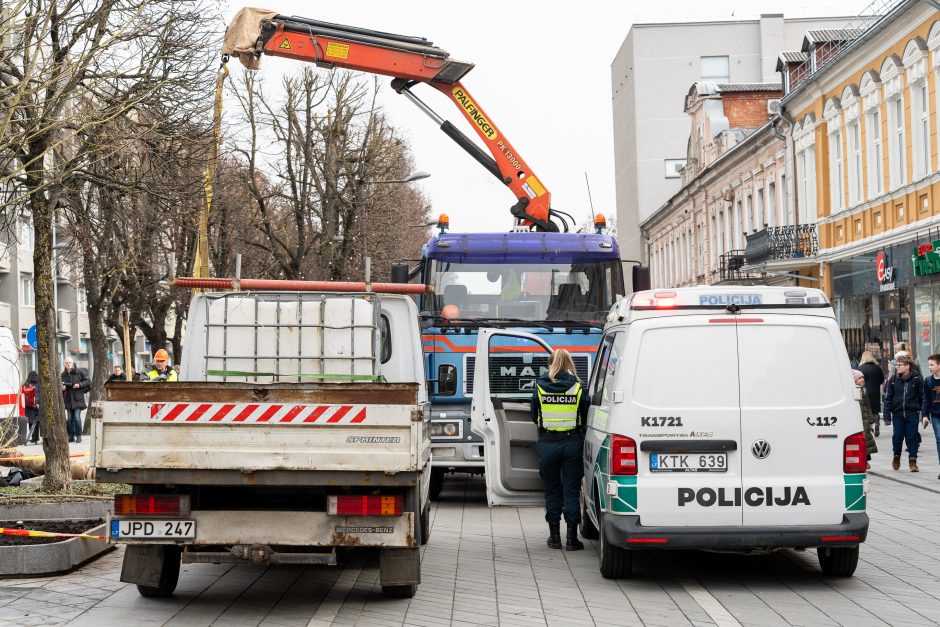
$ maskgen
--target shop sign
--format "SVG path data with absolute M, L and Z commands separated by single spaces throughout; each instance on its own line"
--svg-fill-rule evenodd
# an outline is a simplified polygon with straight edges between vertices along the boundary
M 895 289 L 894 276 L 894 268 L 888 264 L 887 258 L 884 251 L 879 251 L 876 257 L 876 269 L 877 277 L 881 291 L 889 291 Z
M 915 276 L 925 276 L 933 274 L 940 273 L 940 240 L 936 240 L 931 243 L 920 244 L 912 250 L 912 264 Z

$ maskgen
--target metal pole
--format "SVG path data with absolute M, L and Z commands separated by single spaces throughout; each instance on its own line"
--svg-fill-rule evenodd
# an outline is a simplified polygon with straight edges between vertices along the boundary
M 124 361 L 125 381 L 133 381 L 131 371 L 133 367 L 131 360 L 131 349 L 129 331 L 129 311 L 126 307 L 121 309 L 123 332 L 124 356 Z

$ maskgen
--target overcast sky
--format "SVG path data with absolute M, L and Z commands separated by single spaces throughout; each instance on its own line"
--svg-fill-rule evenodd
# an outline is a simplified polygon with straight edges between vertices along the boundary
M 595 211 L 615 216 L 614 170 L 611 107 L 610 66 L 632 23 L 718 19 L 751 19 L 763 12 L 783 12 L 787 18 L 814 15 L 856 15 L 868 6 L 869 1 L 811 4 L 805 0 L 749 1 L 710 0 L 705 11 L 701 0 L 618 1 L 524 0 L 515 2 L 487 0 L 451 4 L 405 0 L 350 0 L 332 3 L 314 3 L 290 0 L 269 4 L 228 0 L 226 14 L 230 18 L 241 6 L 259 6 L 285 14 L 426 38 L 456 58 L 476 65 L 462 82 L 551 193 L 553 206 L 585 221 L 591 215 L 584 175 L 589 176 Z M 513 224 L 509 208 L 515 201 L 513 194 L 438 130 L 433 121 L 388 87 L 380 100 L 389 120 L 409 139 L 416 167 L 433 175 L 419 184 L 431 201 L 432 213 L 448 213 L 454 231 L 507 231 Z M 450 100 L 435 90 L 419 85 L 413 91 L 440 114 L 476 139 L 476 135 Z M 270 88 L 276 87 L 279 72 L 298 72 L 300 63 L 265 57 L 261 69 Z M 232 63 L 233 78 L 243 70 L 237 62 Z

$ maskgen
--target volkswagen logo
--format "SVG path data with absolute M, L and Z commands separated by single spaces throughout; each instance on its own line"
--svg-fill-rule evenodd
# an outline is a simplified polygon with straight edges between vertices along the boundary
M 771 448 L 767 440 L 759 439 L 752 444 L 751 449 L 752 454 L 758 459 L 764 459 L 768 457 L 771 451 Z

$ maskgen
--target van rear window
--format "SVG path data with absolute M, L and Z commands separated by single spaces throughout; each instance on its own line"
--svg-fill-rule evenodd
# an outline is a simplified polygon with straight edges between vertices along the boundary
M 752 327 L 738 326 L 739 340 L 740 368 L 742 374 L 741 401 L 742 407 L 823 407 L 843 402 L 845 395 L 844 383 L 848 375 L 849 363 L 840 361 L 840 353 L 833 344 L 832 336 L 828 330 L 819 327 L 765 324 Z
M 648 329 L 642 333 L 638 361 L 634 367 L 635 376 L 632 396 L 636 402 L 651 407 L 666 409 L 706 407 L 710 408 L 725 407 L 737 409 L 739 404 L 735 330 L 733 325 L 709 325 L 708 324 Z

